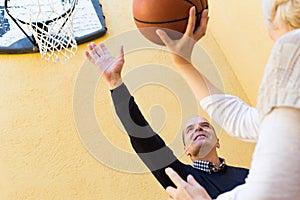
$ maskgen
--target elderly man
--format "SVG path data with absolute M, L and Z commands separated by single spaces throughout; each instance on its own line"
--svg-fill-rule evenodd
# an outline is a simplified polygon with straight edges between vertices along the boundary
M 121 46 L 119 57 L 113 57 L 104 44 L 100 44 L 100 49 L 94 42 L 88 45 L 89 51 L 86 51 L 86 56 L 90 62 L 95 64 L 103 75 L 104 79 L 111 91 L 112 98 L 117 114 L 128 134 L 133 148 L 141 159 L 164 188 L 174 185 L 170 179 L 165 173 L 165 169 L 169 167 L 173 168 L 185 181 L 188 175 L 192 175 L 207 191 L 212 198 L 216 198 L 220 194 L 230 190 L 238 185 L 243 184 L 248 173 L 247 169 L 229 166 L 225 164 L 225 160 L 218 157 L 216 149 L 220 147 L 219 142 L 214 129 L 205 118 L 198 116 L 191 119 L 187 124 L 183 132 L 183 141 L 185 145 L 185 153 L 194 162 L 193 166 L 182 163 L 175 157 L 171 149 L 167 147 L 161 137 L 153 131 L 145 119 L 142 114 L 126 86 L 122 81 L 121 73 L 124 63 L 124 53 Z

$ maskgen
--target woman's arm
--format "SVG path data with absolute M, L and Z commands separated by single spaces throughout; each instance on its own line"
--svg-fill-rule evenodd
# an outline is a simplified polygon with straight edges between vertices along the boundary
M 185 32 L 181 39 L 177 40 L 171 40 L 165 32 L 159 29 L 157 33 L 166 46 L 172 53 L 172 59 L 175 67 L 186 81 L 192 90 L 195 96 L 200 102 L 202 107 L 210 116 L 214 120 L 225 130 L 232 136 L 249 141 L 256 141 L 257 137 L 258 121 L 257 110 L 249 106 L 236 97 L 224 94 L 207 79 L 195 68 L 191 62 L 191 56 L 194 45 L 199 40 L 205 35 L 209 18 L 207 9 L 203 11 L 201 18 L 200 26 L 195 29 L 196 20 L 195 9 L 191 8 L 188 24 Z
M 202 99 L 200 102 L 200 104 L 204 111 L 208 113 L 211 118 L 215 120 L 230 136 L 238 138 L 247 141 L 256 142 L 258 138 L 259 120 L 259 116 L 256 108 L 251 107 L 247 104 L 242 101 L 242 100 L 235 96 L 224 94 L 215 94 Z
M 195 6 L 190 9 L 188 24 L 185 32 L 183 36 L 178 40 L 174 40 L 170 39 L 168 35 L 162 30 L 157 30 L 157 33 L 166 46 L 171 52 L 173 62 L 176 68 L 189 85 L 197 99 L 200 100 L 205 97 L 215 93 L 220 93 L 220 91 L 212 84 L 195 68 L 191 62 L 191 56 L 193 48 L 197 41 L 201 39 L 205 35 L 209 18 L 207 9 L 202 12 L 200 26 L 195 30 L 196 19 Z

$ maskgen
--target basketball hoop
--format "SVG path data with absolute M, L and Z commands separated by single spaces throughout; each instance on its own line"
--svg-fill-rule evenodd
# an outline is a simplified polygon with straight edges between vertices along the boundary
M 41 56 L 47 61 L 51 60 L 54 62 L 60 61 L 61 62 L 68 60 L 77 52 L 77 44 L 73 32 L 73 12 L 77 3 L 77 0 L 5 0 L 5 9 L 7 13 L 17 25 L 35 47 L 39 49 Z M 26 25 L 26 26 L 32 34 L 32 38 L 27 34 L 22 25 Z

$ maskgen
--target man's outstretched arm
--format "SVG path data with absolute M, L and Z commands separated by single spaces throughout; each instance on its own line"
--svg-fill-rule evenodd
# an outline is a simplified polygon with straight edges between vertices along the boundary
M 123 47 L 120 47 L 119 56 L 114 58 L 103 43 L 100 43 L 99 47 L 94 43 L 88 44 L 88 51 L 85 52 L 87 59 L 92 63 L 97 66 L 104 80 L 112 92 L 112 96 L 117 114 L 120 119 L 130 138 L 130 140 L 134 149 L 142 160 L 161 184 L 165 188 L 169 186 L 175 186 L 165 173 L 164 170 L 167 167 L 171 167 L 185 179 L 187 175 L 183 169 L 184 164 L 177 160 L 172 151 L 166 146 L 164 142 L 151 128 L 143 116 L 130 93 L 125 85 L 122 81 L 121 72 L 125 61 Z
M 186 175 L 180 166 L 184 165 L 176 158 L 171 150 L 167 147 L 165 143 L 159 135 L 154 132 L 145 119 L 127 88 L 124 83 L 118 87 L 111 91 L 111 93 L 116 112 L 120 120 L 129 136 L 132 146 L 134 150 L 164 188 L 174 185 L 167 175 L 165 173 L 165 168 L 169 167 L 173 167 L 178 173 L 185 177 Z

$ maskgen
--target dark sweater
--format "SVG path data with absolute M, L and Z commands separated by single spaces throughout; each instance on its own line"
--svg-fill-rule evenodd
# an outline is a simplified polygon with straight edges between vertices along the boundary
M 130 94 L 125 84 L 123 84 L 112 91 L 112 97 L 117 114 L 120 120 L 128 134 L 133 148 L 141 159 L 164 188 L 171 186 L 175 186 L 173 183 L 165 173 L 165 168 L 170 167 L 174 169 L 184 180 L 190 174 L 203 186 L 211 197 L 215 198 L 220 194 L 229 191 L 235 187 L 244 183 L 248 173 L 248 169 L 229 166 L 228 165 L 222 170 L 218 172 L 210 174 L 183 163 L 178 160 L 173 153 L 172 150 L 167 147 L 161 137 L 153 131 L 143 116 L 133 98 Z

